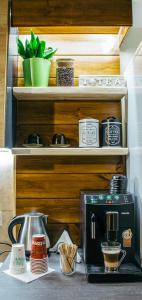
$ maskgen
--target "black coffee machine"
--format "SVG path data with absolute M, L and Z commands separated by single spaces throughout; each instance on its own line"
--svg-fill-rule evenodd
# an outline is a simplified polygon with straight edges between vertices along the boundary
M 88 282 L 119 282 L 123 281 L 127 282 L 132 281 L 142 281 L 142 275 L 139 249 L 139 245 L 137 241 L 137 231 L 135 227 L 135 203 L 132 194 L 127 193 L 127 180 L 126 176 L 120 175 L 114 175 L 110 184 L 110 191 L 106 192 L 107 191 L 81 191 L 81 233 L 83 256 L 84 261 L 86 265 L 86 271 Z M 126 255 L 120 267 L 118 272 L 106 273 L 104 267 L 104 261 L 101 249 L 101 243 L 106 241 L 116 241 L 122 244 L 121 245 L 122 249 L 126 251 Z

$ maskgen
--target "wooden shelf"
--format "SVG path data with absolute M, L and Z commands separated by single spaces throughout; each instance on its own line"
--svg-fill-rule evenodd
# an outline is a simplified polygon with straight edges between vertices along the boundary
M 118 101 L 127 95 L 127 88 L 121 87 L 123 88 L 117 87 L 86 87 L 34 87 L 14 87 L 13 89 L 13 93 L 16 99 L 19 100 L 35 100 L 57 100 L 55 101 L 62 100 L 114 100 Z
M 114 148 L 70 148 L 72 147 L 66 148 L 52 148 L 48 147 L 50 148 L 14 148 L 12 149 L 12 153 L 16 155 L 38 155 L 57 156 L 109 156 L 128 155 L 128 148 L 120 148 L 122 147 Z

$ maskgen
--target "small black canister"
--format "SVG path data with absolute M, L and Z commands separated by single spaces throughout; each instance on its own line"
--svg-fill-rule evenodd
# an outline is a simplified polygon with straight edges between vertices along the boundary
M 122 124 L 119 119 L 118 119 L 114 117 L 109 117 L 104 120 L 103 120 L 101 124 L 102 124 L 102 147 L 121 147 L 122 145 Z

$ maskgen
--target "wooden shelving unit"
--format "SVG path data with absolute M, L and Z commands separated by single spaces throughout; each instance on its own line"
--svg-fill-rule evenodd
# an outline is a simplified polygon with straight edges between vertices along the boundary
M 122 147 L 114 148 L 75 148 L 71 147 L 67 148 L 52 148 L 48 147 L 50 148 L 14 148 L 12 149 L 12 153 L 16 155 L 38 155 L 57 156 L 117 156 L 121 155 L 124 156 L 128 155 L 128 148 L 120 148 Z
M 41 88 L 35 87 L 14 87 L 13 90 L 13 94 L 17 100 L 27 101 L 30 100 L 36 101 L 37 100 L 54 100 L 58 101 L 63 100 L 109 100 L 118 101 L 122 99 L 123 97 L 127 95 L 127 88 L 121 87 L 123 88 L 117 87 L 104 87 L 106 88 L 98 87 L 46 87 Z
M 122 115 L 122 130 L 123 132 L 122 137 L 123 143 L 123 147 L 113 148 L 75 148 L 71 147 L 67 148 L 49 148 L 51 147 L 43 148 L 13 148 L 13 154 L 18 155 L 36 155 L 59 156 L 111 156 L 128 155 L 128 148 L 125 147 L 125 113 L 125 96 L 127 96 L 127 88 L 113 87 L 98 87 L 45 87 L 41 88 L 35 87 L 13 87 L 13 93 L 15 97 L 18 101 L 22 100 L 23 101 L 36 101 L 43 100 L 48 101 L 48 100 L 52 101 L 71 100 L 96 100 L 121 101 Z

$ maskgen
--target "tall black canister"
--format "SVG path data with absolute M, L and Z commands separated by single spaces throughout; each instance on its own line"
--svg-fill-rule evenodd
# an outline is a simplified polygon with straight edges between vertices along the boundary
M 102 128 L 102 147 L 121 147 L 122 145 L 122 125 L 121 121 L 117 118 L 113 117 L 109 117 L 107 118 L 101 122 Z

